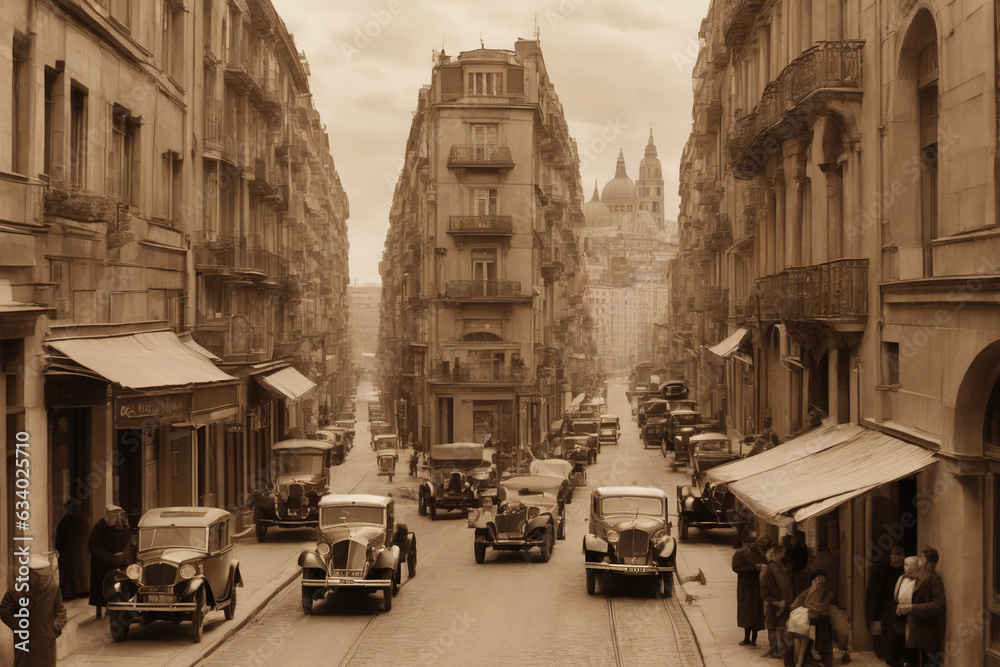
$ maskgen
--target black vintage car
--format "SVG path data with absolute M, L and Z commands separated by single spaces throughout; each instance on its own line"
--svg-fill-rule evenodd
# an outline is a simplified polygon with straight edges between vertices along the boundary
M 537 546 L 541 562 L 547 562 L 550 558 L 556 540 L 565 539 L 565 506 L 560 497 L 560 490 L 565 481 L 564 477 L 549 475 L 529 475 L 509 478 L 501 482 L 499 493 L 500 503 L 496 506 L 488 497 L 469 520 L 469 526 L 475 528 L 474 555 L 477 563 L 484 563 L 487 549 L 503 551 L 526 551 Z
M 256 535 L 258 542 L 265 542 L 267 530 L 270 526 L 289 527 L 317 526 L 318 517 L 318 500 L 329 491 L 330 477 L 330 467 L 334 462 L 337 443 L 325 440 L 293 439 L 280 441 L 272 446 L 272 477 L 265 488 L 255 489 L 252 494 Z
M 725 485 L 704 482 L 705 473 L 713 467 L 742 458 L 742 454 L 733 451 L 732 441 L 725 434 L 714 432 L 694 435 L 690 439 L 690 465 L 692 477 L 692 485 L 678 485 L 677 490 L 678 524 L 678 537 L 682 540 L 687 540 L 690 526 L 707 529 L 725 527 L 736 528 L 737 545 L 748 520 L 747 513 Z
M 645 448 L 661 448 L 663 441 L 667 434 L 667 426 L 669 421 L 670 413 L 668 402 L 663 399 L 652 399 L 645 402 L 643 411 L 639 419 L 640 433 Z
M 481 495 L 495 496 L 495 472 L 490 462 L 484 460 L 485 446 L 478 443 L 450 443 L 431 446 L 425 479 L 421 483 L 418 493 L 418 511 L 421 516 L 430 515 L 431 520 L 436 520 L 438 511 L 460 510 L 467 515 L 470 509 L 479 507 Z
M 416 575 L 417 548 L 415 535 L 406 526 L 395 521 L 394 502 L 391 497 L 359 494 L 329 494 L 320 500 L 318 538 L 316 546 L 301 553 L 297 562 L 302 569 L 302 609 L 306 615 L 312 614 L 314 601 L 322 599 L 329 592 L 344 588 L 382 591 L 384 610 L 390 611 L 402 577 L 402 565 L 406 564 L 409 578 Z

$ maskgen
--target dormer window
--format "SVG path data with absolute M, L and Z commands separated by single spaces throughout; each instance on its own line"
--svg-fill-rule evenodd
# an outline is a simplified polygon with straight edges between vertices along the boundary
M 467 94 L 474 96 L 499 96 L 503 94 L 503 76 L 502 72 L 468 72 L 468 87 Z

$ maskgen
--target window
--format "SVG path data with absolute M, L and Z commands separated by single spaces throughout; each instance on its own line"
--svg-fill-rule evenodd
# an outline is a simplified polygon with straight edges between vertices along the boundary
M 472 251 L 472 267 L 473 279 L 476 281 L 495 281 L 497 276 L 496 265 L 496 249 L 476 249 Z
M 491 158 L 491 149 L 495 148 L 498 144 L 498 124 L 472 124 L 470 128 L 472 137 L 472 142 L 474 149 L 474 159 L 479 160 L 486 160 Z
M 181 77 L 183 63 L 183 40 L 184 36 L 183 9 L 176 4 L 174 0 L 163 0 L 161 22 L 161 68 L 176 80 Z
M 181 174 L 182 159 L 180 154 L 174 151 L 168 151 L 163 154 L 162 169 L 162 181 L 160 191 L 161 202 L 160 206 L 162 219 L 177 222 L 182 204 L 181 196 L 183 192 Z
M 470 72 L 468 76 L 468 94 L 478 96 L 497 96 L 502 95 L 502 72 Z
M 27 174 L 27 161 L 29 149 L 29 111 L 28 106 L 31 81 L 30 77 L 28 55 L 30 40 L 21 36 L 15 35 L 12 46 L 12 70 L 10 103 L 11 107 L 11 171 L 16 173 Z
M 59 72 L 46 68 L 44 78 L 44 105 L 43 109 L 44 137 L 43 175 L 51 177 L 53 158 L 52 154 L 53 148 L 53 107 L 56 84 L 59 78 Z
M 483 216 L 492 216 L 497 215 L 497 198 L 498 190 L 495 188 L 477 188 L 472 190 L 472 206 L 474 215 Z
M 884 360 L 884 372 L 883 376 L 885 385 L 898 385 L 900 382 L 899 367 L 899 342 L 883 342 Z
M 72 317 L 71 305 L 72 301 L 72 295 L 70 279 L 70 264 L 68 260 L 50 260 L 50 281 L 53 285 L 53 303 L 57 311 L 56 319 L 64 319 Z
M 71 90 L 70 109 L 70 153 L 69 157 L 70 171 L 69 186 L 73 189 L 81 190 L 86 188 L 85 174 L 87 135 L 87 93 L 74 86 Z
M 137 180 L 134 167 L 138 156 L 137 145 L 139 124 L 130 116 L 128 111 L 119 105 L 113 107 L 112 144 L 110 153 L 109 178 L 108 188 L 110 193 L 124 203 L 131 204 L 137 203 Z
M 110 0 L 110 13 L 112 18 L 124 27 L 131 27 L 131 0 Z

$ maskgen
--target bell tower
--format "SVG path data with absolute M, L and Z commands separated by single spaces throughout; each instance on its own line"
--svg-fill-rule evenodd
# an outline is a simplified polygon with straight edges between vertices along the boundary
M 664 231 L 664 184 L 661 165 L 654 142 L 652 128 L 650 125 L 650 133 L 644 156 L 640 162 L 639 173 L 636 183 L 637 194 L 636 198 L 638 211 L 649 211 L 657 223 L 653 233 L 660 233 Z

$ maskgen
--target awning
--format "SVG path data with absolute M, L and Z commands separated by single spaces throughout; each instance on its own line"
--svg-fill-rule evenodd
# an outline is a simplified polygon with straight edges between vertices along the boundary
M 844 424 L 819 428 L 763 453 L 711 469 L 706 476 L 708 481 L 726 483 L 739 500 L 757 515 L 771 523 L 780 525 L 802 521 L 826 512 L 851 499 L 883 485 L 913 474 L 933 464 L 936 459 L 934 452 L 882 433 L 854 425 Z
M 158 331 L 95 337 L 48 340 L 45 344 L 65 356 L 50 355 L 46 373 L 66 373 L 100 377 L 130 389 L 181 386 L 204 383 L 236 381 L 236 379 L 216 367 L 208 358 L 185 345 L 171 330 Z
M 265 375 L 257 375 L 253 377 L 266 388 L 290 400 L 298 400 L 305 397 L 316 389 L 317 385 L 291 366 Z
M 182 342 L 191 349 L 214 362 L 222 360 L 219 357 L 209 350 L 194 341 L 189 332 L 188 334 L 183 334 L 179 337 Z
M 579 407 L 582 403 L 585 397 L 585 393 L 579 393 L 573 400 L 570 405 L 566 409 L 568 411 Z
M 723 359 L 724 359 L 736 354 L 743 340 L 749 332 L 746 328 L 740 328 L 735 332 L 719 343 L 713 346 L 708 348 L 710 352 Z

